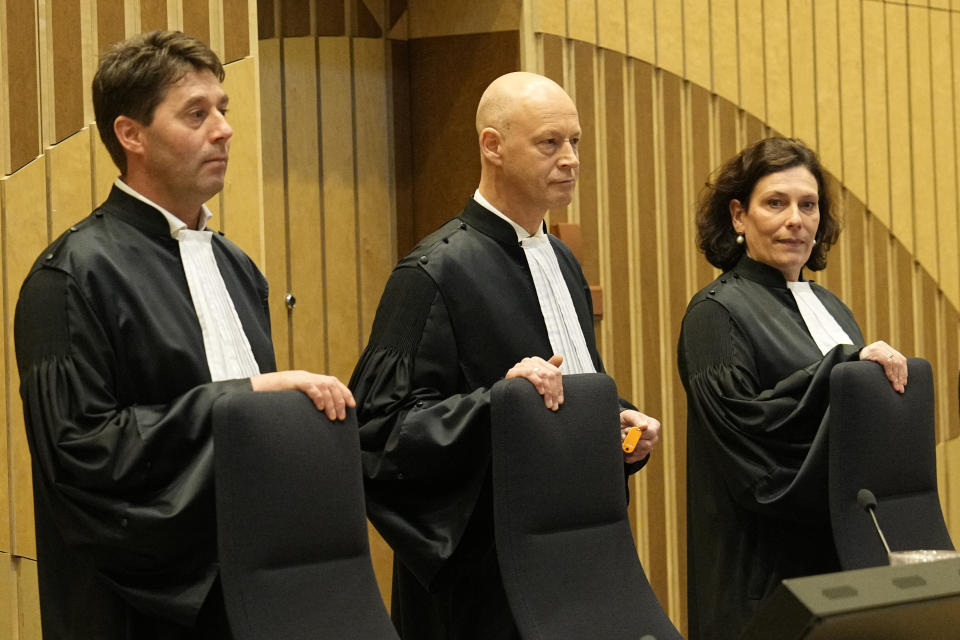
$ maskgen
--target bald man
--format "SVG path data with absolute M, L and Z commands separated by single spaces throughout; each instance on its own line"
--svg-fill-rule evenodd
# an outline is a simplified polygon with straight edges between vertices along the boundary
M 559 85 L 540 75 L 517 72 L 497 78 L 481 96 L 476 119 L 481 163 L 480 185 L 459 216 L 440 227 L 397 264 L 384 290 L 369 341 L 349 384 L 358 402 L 369 517 L 394 549 L 393 618 L 404 640 L 495 640 L 519 638 L 503 589 L 494 542 L 490 474 L 490 387 L 501 378 L 523 377 L 536 387 L 548 409 L 557 410 L 563 402 L 563 374 L 603 371 L 593 332 L 591 297 L 579 264 L 567 246 L 545 232 L 545 212 L 570 204 L 579 172 L 578 144 L 581 134 L 576 106 Z M 623 403 L 620 429 L 644 425 L 643 441 L 624 461 L 630 473 L 642 467 L 659 436 L 660 423 Z

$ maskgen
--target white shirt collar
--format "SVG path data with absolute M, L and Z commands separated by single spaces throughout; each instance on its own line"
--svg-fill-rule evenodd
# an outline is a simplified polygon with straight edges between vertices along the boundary
M 478 188 L 474 194 L 474 200 L 494 214 L 508 222 L 516 232 L 518 241 L 522 242 L 523 240 L 531 237 L 536 238 L 545 236 L 542 222 L 538 226 L 537 233 L 531 234 L 523 227 L 504 214 L 495 207 L 480 193 Z
M 164 217 L 169 225 L 171 237 L 176 238 L 179 231 L 187 228 L 186 223 L 156 203 L 152 201 L 131 187 L 118 177 L 114 183 L 115 187 L 133 197 L 151 206 L 159 211 Z M 200 230 L 206 230 L 207 224 L 212 217 L 212 213 L 204 203 L 201 207 L 202 212 Z

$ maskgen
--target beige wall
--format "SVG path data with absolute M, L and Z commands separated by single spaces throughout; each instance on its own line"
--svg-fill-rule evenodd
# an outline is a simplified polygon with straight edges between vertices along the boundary
M 219 225 L 259 262 L 271 283 L 272 318 L 279 366 L 316 369 L 348 378 L 369 331 L 379 294 L 397 255 L 434 224 L 456 213 L 475 185 L 478 171 L 471 136 L 472 109 L 486 81 L 515 67 L 540 71 L 560 81 L 577 100 L 584 129 L 582 180 L 572 207 L 551 213 L 551 222 L 579 222 L 583 236 L 581 258 L 590 281 L 604 292 L 597 327 L 605 362 L 625 394 L 666 425 L 661 450 L 634 482 L 631 510 L 641 558 L 658 595 L 677 624 L 685 621 L 685 405 L 675 366 L 676 337 L 686 301 L 714 272 L 693 247 L 692 204 L 709 171 L 750 141 L 773 132 L 801 137 L 818 149 L 846 204 L 846 229 L 821 280 L 850 304 L 869 339 L 886 339 L 905 352 L 931 359 L 938 387 L 938 470 L 950 529 L 960 537 L 960 428 L 956 395 L 960 282 L 957 161 L 960 157 L 960 2 L 853 0 L 511 0 L 444 2 L 437 0 L 214 0 L 5 0 L 0 15 L 0 221 L 3 333 L 0 350 L 4 374 L 0 405 L 6 436 L 0 438 L 0 637 L 39 638 L 29 466 L 12 344 L 12 315 L 21 279 L 43 246 L 102 199 L 116 173 L 90 125 L 89 84 L 100 48 L 122 36 L 158 26 L 183 27 L 208 40 L 226 59 L 234 138 L 227 189 L 216 202 Z M 375 560 L 385 591 L 388 587 L 389 552 L 374 535 Z M 288 292 L 298 299 L 292 310 L 284 302 Z

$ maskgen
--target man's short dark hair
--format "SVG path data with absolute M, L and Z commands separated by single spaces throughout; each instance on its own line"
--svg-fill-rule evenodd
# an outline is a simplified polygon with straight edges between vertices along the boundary
M 805 266 L 814 271 L 825 268 L 828 249 L 838 238 L 841 224 L 832 208 L 831 190 L 816 154 L 799 139 L 773 137 L 761 140 L 747 147 L 721 167 L 716 173 L 712 182 L 706 184 L 697 205 L 697 245 L 711 264 L 722 270 L 728 270 L 738 262 L 746 247 L 737 243 L 729 207 L 731 200 L 736 199 L 747 210 L 756 183 L 767 175 L 800 166 L 807 168 L 816 180 L 818 188 L 820 221 L 815 235 L 816 243 Z
M 102 57 L 92 84 L 94 112 L 100 137 L 122 174 L 126 173 L 126 155 L 114 132 L 114 121 L 122 114 L 147 126 L 151 124 L 156 107 L 164 99 L 167 89 L 191 70 L 209 70 L 222 82 L 225 76 L 223 67 L 217 55 L 202 41 L 178 31 L 157 30 L 135 36 L 112 46 Z

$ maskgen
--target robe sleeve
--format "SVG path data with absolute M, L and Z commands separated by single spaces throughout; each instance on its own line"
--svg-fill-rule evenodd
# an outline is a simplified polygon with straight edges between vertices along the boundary
M 679 352 L 682 379 L 686 388 L 691 419 L 701 428 L 691 430 L 689 437 L 701 437 L 734 499 L 745 509 L 794 520 L 802 520 L 827 508 L 819 490 L 824 483 L 825 460 L 819 456 L 825 449 L 825 417 L 829 400 L 829 375 L 833 365 L 858 358 L 860 347 L 852 345 L 838 345 L 812 364 L 789 373 L 771 385 L 761 385 L 754 357 L 754 347 L 748 335 L 723 306 L 708 299 L 692 305 L 684 319 Z
M 200 384 L 162 404 L 124 406 L 117 396 L 118 378 L 123 374 L 106 330 L 72 278 L 59 270 L 40 268 L 29 277 L 22 288 L 15 319 L 15 340 L 28 438 L 32 451 L 35 479 L 44 485 L 48 509 L 67 545 L 83 546 L 92 554 L 100 570 L 121 584 L 127 576 L 141 576 L 131 582 L 146 584 L 152 574 L 160 585 L 164 576 L 210 560 L 209 549 L 214 540 L 211 409 L 214 400 L 224 393 L 251 388 L 247 379 Z M 205 559 L 198 550 L 207 549 Z
M 349 384 L 357 399 L 369 516 L 408 568 L 427 586 L 455 549 L 472 514 L 489 465 L 490 390 L 485 387 L 465 390 L 454 332 L 442 297 L 431 278 L 417 267 L 397 267 L 386 285 L 368 343 Z

